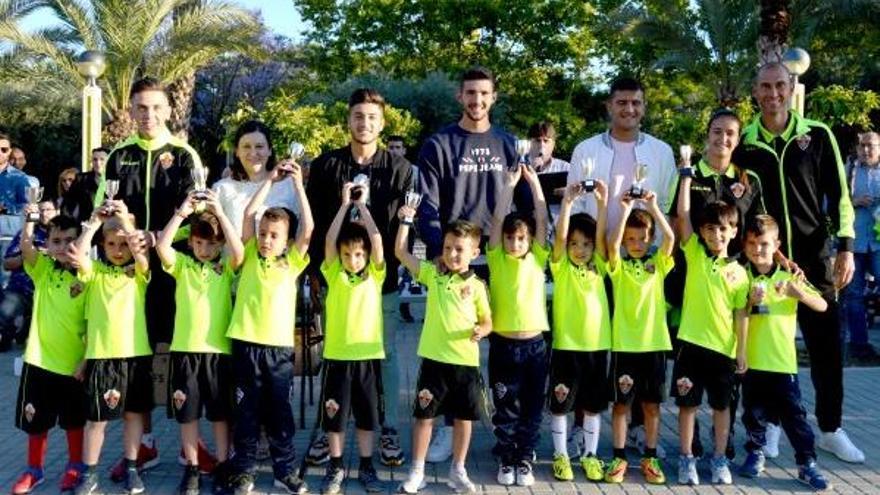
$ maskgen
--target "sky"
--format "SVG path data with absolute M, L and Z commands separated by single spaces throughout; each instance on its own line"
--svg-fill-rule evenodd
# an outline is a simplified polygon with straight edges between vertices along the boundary
M 273 32 L 295 40 L 300 39 L 303 28 L 303 24 L 298 12 L 294 7 L 294 0 L 231 0 L 250 10 L 260 11 L 264 22 Z M 45 10 L 39 10 L 24 20 L 24 25 L 27 30 L 47 26 L 53 24 L 53 17 L 51 13 Z

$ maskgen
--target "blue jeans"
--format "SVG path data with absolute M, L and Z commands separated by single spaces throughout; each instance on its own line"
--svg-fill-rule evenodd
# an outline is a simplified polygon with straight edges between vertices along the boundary
M 0 336 L 5 340 L 14 338 L 19 331 L 26 335 L 29 328 L 30 313 L 33 300 L 31 296 L 10 290 L 5 290 L 0 297 Z
M 795 452 L 795 457 L 797 465 L 803 465 L 816 458 L 814 447 L 814 434 L 807 420 L 807 413 L 802 404 L 798 376 L 781 373 L 750 370 L 743 376 L 742 393 L 744 410 L 742 420 L 747 432 L 747 441 L 745 447 L 748 452 L 760 450 L 766 445 L 766 427 L 768 423 L 781 424 Z
M 856 346 L 863 346 L 868 343 L 867 332 L 867 322 L 865 302 L 866 274 L 870 272 L 875 278 L 880 278 L 880 251 L 863 253 L 854 253 L 854 260 L 855 268 L 852 281 L 844 290 L 843 297 L 844 313 L 849 331 L 849 344 Z

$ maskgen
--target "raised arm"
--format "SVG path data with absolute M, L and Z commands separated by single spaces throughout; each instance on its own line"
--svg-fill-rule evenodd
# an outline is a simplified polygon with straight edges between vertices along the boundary
M 382 238 L 381 234 L 369 210 L 363 201 L 356 201 L 355 205 L 358 209 L 364 226 L 370 239 L 371 245 L 371 262 L 377 267 L 383 267 L 385 262 Z
M 194 199 L 191 192 L 180 205 L 175 213 L 168 222 L 158 238 L 155 248 L 158 256 L 164 266 L 172 266 L 175 262 L 176 252 L 172 246 L 176 234 L 183 222 L 192 214 L 194 209 L 193 204 Z
M 116 200 L 108 202 L 113 207 L 114 216 L 119 216 L 123 231 L 126 235 L 126 241 L 128 246 L 135 261 L 135 268 L 137 273 L 142 274 L 149 274 L 149 267 L 148 242 L 144 231 L 138 231 L 135 226 L 133 215 L 130 214 L 126 205 L 122 200 Z
M 603 180 L 595 179 L 595 184 L 594 195 L 597 205 L 597 215 L 595 243 L 595 250 L 602 258 L 607 259 L 606 235 L 607 225 L 607 213 L 609 197 L 607 186 Z
M 501 244 L 502 238 L 502 230 L 504 218 L 509 212 L 513 197 L 514 189 L 522 174 L 522 166 L 517 166 L 513 171 L 504 171 L 504 179 L 502 188 L 497 197 L 493 217 L 488 243 L 488 247 L 492 248 Z
M 408 240 L 411 224 L 407 218 L 413 218 L 416 213 L 415 209 L 405 205 L 398 210 L 399 226 L 395 241 L 394 249 L 395 255 L 414 278 L 417 278 L 419 273 L 419 260 L 408 250 Z
M 581 188 L 579 183 L 575 183 L 567 185 L 563 196 L 556 226 L 556 230 L 551 257 L 552 261 L 557 262 L 565 255 L 566 251 L 568 234 L 572 205 L 575 199 L 581 192 Z
M 665 215 L 658 204 L 656 193 L 652 191 L 648 191 L 645 197 L 645 201 L 648 206 L 648 210 L 653 216 L 658 227 L 661 231 L 663 236 L 662 242 L 660 246 L 660 251 L 668 256 L 671 256 L 674 248 L 675 236 L 674 232 Z
M 678 194 L 677 215 L 681 232 L 680 244 L 686 243 L 693 233 L 693 227 L 690 214 L 691 208 L 691 191 L 692 177 L 688 176 L 681 176 L 680 178 Z
M 223 207 L 219 200 L 218 196 L 212 189 L 207 192 L 206 206 L 208 211 L 212 213 L 217 219 L 226 240 L 226 247 L 229 254 L 230 264 L 233 270 L 237 270 L 243 262 L 244 258 L 244 247 L 236 229 L 224 211 Z
M 354 183 L 348 182 L 343 185 L 342 192 L 342 199 L 340 207 L 329 227 L 325 238 L 324 253 L 325 261 L 329 263 L 335 260 L 338 255 L 336 245 L 337 239 L 346 215 L 351 205 L 351 190 Z
M 290 174 L 293 181 L 295 190 L 300 201 L 300 216 L 299 227 L 295 242 L 295 248 L 303 255 L 307 252 L 309 245 L 315 226 L 314 220 L 308 199 L 304 187 L 301 167 L 294 162 L 290 162 Z
M 541 185 L 536 172 L 530 166 L 521 166 L 522 174 L 529 186 L 532 194 L 534 205 L 534 216 L 536 229 L 535 232 L 535 237 L 541 245 L 545 245 L 547 241 L 548 219 L 548 209 Z
M 621 216 L 611 235 L 609 240 L 607 258 L 608 256 L 609 266 L 613 266 L 619 261 L 621 244 L 623 239 L 626 222 L 633 208 L 633 200 L 628 193 L 624 193 L 620 200 L 622 208 Z
M 82 224 L 83 228 L 81 234 L 74 243 L 69 253 L 73 264 L 77 267 L 80 273 L 87 273 L 91 271 L 92 263 L 91 259 L 89 255 L 94 236 L 103 223 L 108 217 L 107 213 L 108 211 L 106 206 L 102 205 L 94 209 L 89 219 Z
M 278 168 L 277 166 L 270 172 L 270 176 L 264 180 L 245 208 L 242 221 L 242 233 L 241 238 L 243 243 L 247 243 L 248 241 L 256 236 L 258 226 L 257 223 L 256 215 L 264 203 L 271 189 L 272 184 L 278 179 Z
M 38 252 L 33 243 L 34 237 L 34 230 L 35 222 L 28 222 L 27 217 L 29 213 L 39 214 L 39 209 L 37 204 L 26 204 L 23 210 L 24 219 L 21 234 L 20 243 L 21 257 L 24 264 L 28 266 L 33 266 L 37 259 Z

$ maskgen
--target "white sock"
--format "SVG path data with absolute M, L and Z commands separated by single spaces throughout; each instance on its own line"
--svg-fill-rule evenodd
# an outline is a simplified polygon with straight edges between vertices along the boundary
M 597 452 L 600 435 L 600 431 L 601 423 L 599 415 L 595 415 L 585 414 L 583 426 L 584 434 L 584 456 L 592 455 L 595 456 Z
M 152 433 L 144 433 L 143 435 L 142 433 L 141 443 L 146 446 L 150 448 L 154 448 L 154 443 L 155 441 Z
M 418 461 L 413 459 L 411 467 L 411 474 L 416 475 L 423 478 L 425 467 L 425 460 Z
M 450 472 L 456 473 L 459 474 L 466 473 L 465 465 L 464 462 L 456 463 L 458 462 L 453 462 L 450 467 Z
M 564 415 L 551 415 L 551 431 L 553 444 L 555 453 L 567 455 L 567 417 Z

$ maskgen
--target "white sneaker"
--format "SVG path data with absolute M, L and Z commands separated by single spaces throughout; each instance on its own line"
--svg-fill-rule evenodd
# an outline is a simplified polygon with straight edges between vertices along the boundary
M 684 455 L 680 455 L 678 469 L 678 483 L 681 485 L 699 486 L 699 477 L 696 466 L 696 459 L 692 456 L 689 457 Z
M 578 458 L 585 455 L 584 448 L 585 450 L 584 439 L 584 430 L 582 426 L 574 426 L 571 431 L 567 441 L 568 452 L 572 454 L 570 458 Z
M 762 449 L 766 458 L 772 459 L 779 457 L 779 442 L 781 434 L 781 426 L 771 423 L 767 423 L 765 435 L 765 444 Z
M 637 450 L 640 454 L 644 454 L 646 434 L 644 426 L 640 425 L 629 429 L 628 432 L 625 447 Z M 658 459 L 665 459 L 666 453 L 662 445 L 660 444 L 658 439 L 656 450 Z
M 501 464 L 498 469 L 497 478 L 496 478 L 498 483 L 503 486 L 510 486 L 514 485 L 516 480 L 515 475 L 515 470 L 514 466 Z
M 524 461 L 520 461 L 516 468 L 515 477 L 516 486 L 528 487 L 534 485 L 535 480 L 531 463 Z
M 476 485 L 468 479 L 467 471 L 463 469 L 460 471 L 450 467 L 449 474 L 449 479 L 446 485 L 456 493 L 476 493 Z
M 417 472 L 411 469 L 406 479 L 406 480 L 402 482 L 399 488 L 400 493 L 414 494 L 423 489 L 427 486 L 424 475 L 424 472 Z
M 452 448 L 453 428 L 448 426 L 443 426 L 437 429 L 431 440 L 427 454 L 426 461 L 430 463 L 439 463 L 444 462 L 450 458 L 452 454 Z
M 835 432 L 822 432 L 817 443 L 817 447 L 828 452 L 832 453 L 841 460 L 851 463 L 865 463 L 865 454 L 851 442 L 847 434 L 842 428 L 838 428 Z
M 713 457 L 710 462 L 712 483 L 715 484 L 728 485 L 732 484 L 732 477 L 727 458 L 722 454 L 721 456 Z

